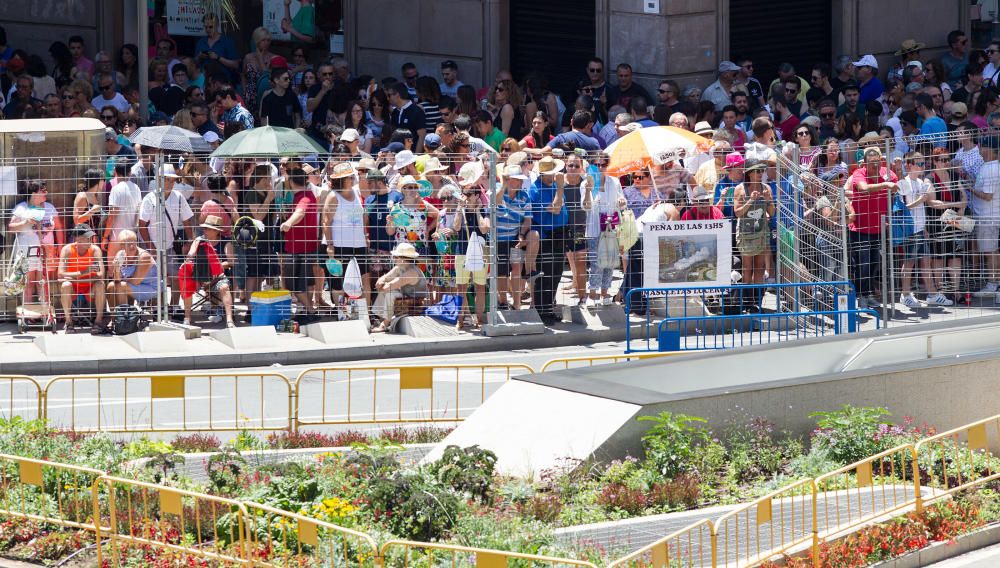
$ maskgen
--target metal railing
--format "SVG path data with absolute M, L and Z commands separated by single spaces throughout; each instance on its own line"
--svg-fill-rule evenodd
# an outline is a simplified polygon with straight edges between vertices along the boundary
M 22 375 L 1 375 L 0 380 L 0 416 L 10 419 L 19 417 L 29 420 L 43 418 L 43 399 L 41 386 L 34 378 Z
M 516 372 L 534 373 L 534 368 L 523 364 L 490 364 L 486 365 L 380 366 L 354 366 L 311 368 L 301 372 L 295 382 L 296 397 L 294 414 L 298 425 L 320 425 L 366 423 L 447 422 L 460 421 L 488 398 L 488 384 L 506 382 Z M 392 399 L 380 406 L 378 398 L 380 392 L 394 393 Z M 359 394 L 359 383 L 372 385 Z
M 44 388 L 44 417 L 54 426 L 80 432 L 146 432 L 268 430 L 289 430 L 294 427 L 292 385 L 281 373 L 230 373 L 197 373 L 178 375 L 70 375 L 55 377 Z
M 636 288 L 626 293 L 626 311 L 631 312 L 634 305 L 643 305 L 645 321 L 641 326 L 638 337 L 630 325 L 626 330 L 626 354 L 701 349 L 719 349 L 858 331 L 860 314 L 874 317 L 876 328 L 880 325 L 879 315 L 875 310 L 856 309 L 852 285 L 845 281 L 822 282 L 669 288 Z M 770 290 L 774 291 L 775 310 L 761 309 L 762 298 Z M 662 306 L 654 309 L 653 304 L 661 302 Z
M 247 538 L 248 552 L 254 566 L 275 567 L 325 565 L 350 567 L 375 566 L 379 559 L 379 549 L 373 538 L 367 534 L 346 528 L 299 513 L 293 513 L 262 504 L 248 502 L 243 504 L 246 515 L 244 523 Z
M 1000 414 L 938 434 L 920 441 L 916 445 L 917 458 L 920 471 L 928 480 L 927 484 L 937 486 L 939 490 L 937 494 L 925 501 L 930 502 L 943 498 L 956 492 L 1000 478 L 1000 472 L 996 466 L 996 457 L 990 450 L 1000 447 Z
M 558 358 L 552 359 L 543 364 L 539 371 L 543 373 L 552 370 L 566 370 L 572 368 L 591 367 L 597 364 L 609 364 L 640 360 L 678 355 L 681 353 L 668 352 L 663 353 L 652 353 L 621 355 L 614 355 L 583 357 L 574 357 Z
M 690 568 L 714 567 L 717 561 L 715 555 L 717 549 L 716 534 L 712 520 L 704 519 L 670 534 L 609 564 L 607 568 L 655 568 L 679 566 Z
M 716 550 L 713 556 L 716 564 L 728 565 L 732 563 L 738 566 L 743 562 L 749 565 L 764 561 L 777 554 L 793 549 L 813 540 L 815 523 L 815 492 L 813 479 L 805 479 L 788 485 L 724 515 L 714 523 Z
M 410 566 L 422 565 L 440 567 L 457 568 L 467 566 L 475 566 L 479 568 L 507 568 L 509 560 L 528 560 L 532 566 L 539 565 L 554 567 L 561 566 L 574 566 L 584 568 L 597 568 L 594 564 L 582 560 L 494 550 L 438 543 L 431 543 L 401 540 L 389 540 L 380 547 L 380 555 L 384 566 L 388 568 L 406 568 Z M 415 562 L 413 557 L 417 555 L 418 550 L 426 559 L 426 564 Z

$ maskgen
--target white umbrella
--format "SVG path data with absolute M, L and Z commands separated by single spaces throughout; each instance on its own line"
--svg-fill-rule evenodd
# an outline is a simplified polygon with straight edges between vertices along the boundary
M 198 133 L 175 126 L 166 125 L 162 126 L 140 127 L 130 137 L 131 142 L 142 146 L 172 151 L 192 153 L 210 152 L 212 149 Z

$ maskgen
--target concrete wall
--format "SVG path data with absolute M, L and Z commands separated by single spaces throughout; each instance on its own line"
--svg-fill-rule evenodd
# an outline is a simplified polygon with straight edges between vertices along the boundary
M 633 68 L 636 78 L 653 96 L 660 80 L 669 76 L 683 86 L 692 82 L 703 87 L 715 80 L 715 71 L 720 57 L 720 38 L 717 32 L 719 17 L 718 0 L 661 0 L 659 14 L 644 14 L 642 0 L 609 0 L 607 68 L 614 83 L 614 70 L 617 63 L 628 62 Z
M 344 19 L 348 30 L 348 41 L 354 38 L 347 54 L 354 70 L 375 74 L 378 79 L 385 75 L 401 77 L 401 64 L 413 61 L 421 74 L 440 79 L 440 62 L 449 59 L 455 60 L 459 67 L 459 79 L 478 88 L 486 77 L 492 77 L 498 54 L 500 27 L 495 18 L 497 0 L 412 0 L 402 3 L 397 0 L 358 0 L 347 2 L 348 17 Z
M 53 63 L 47 51 L 52 42 L 59 40 L 66 43 L 71 35 L 82 35 L 86 44 L 88 58 L 93 59 L 94 54 L 101 49 L 114 51 L 121 42 L 122 32 L 122 5 L 121 1 L 87 0 L 0 0 L 0 23 L 7 32 L 9 45 L 25 50 L 30 54 L 39 54 L 50 68 Z

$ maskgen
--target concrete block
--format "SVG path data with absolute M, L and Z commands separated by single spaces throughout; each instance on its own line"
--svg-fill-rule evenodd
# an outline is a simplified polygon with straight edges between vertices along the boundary
M 456 330 L 454 326 L 435 319 L 428 316 L 403 316 L 394 323 L 393 331 L 407 335 L 411 337 L 418 338 L 451 337 L 461 335 L 460 331 Z
M 277 344 L 277 333 L 274 327 L 270 326 L 252 326 L 254 327 L 228 328 L 212 332 L 212 337 L 217 340 L 230 347 L 237 350 L 271 348 Z
M 57 356 L 59 357 L 93 355 L 93 350 L 89 343 L 94 339 L 88 334 L 75 334 L 67 335 L 63 334 L 43 333 L 34 338 L 34 345 L 47 356 Z
M 412 17 L 404 17 L 414 13 L 416 7 L 411 2 L 402 7 L 397 0 L 365 0 L 363 9 L 357 10 L 357 39 L 359 48 L 368 48 L 416 52 L 420 51 L 419 38 L 421 34 Z M 398 66 L 393 71 L 394 76 L 400 76 Z
M 621 305 L 613 305 L 589 307 L 583 306 L 563 306 L 563 320 L 578 324 L 585 325 L 589 328 L 594 329 L 624 326 L 628 320 Z
M 187 325 L 177 322 L 168 321 L 163 323 L 155 322 L 149 324 L 146 331 L 161 331 L 182 330 L 186 339 L 196 339 L 202 337 L 202 327 L 191 325 Z
M 506 310 L 497 312 L 497 320 L 495 325 L 483 324 L 482 329 L 484 334 L 490 337 L 543 334 L 546 330 L 536 309 L 530 308 L 526 310 Z
M 371 343 L 372 339 L 364 322 L 360 320 L 348 320 L 335 322 L 324 322 L 306 325 L 303 330 L 307 336 L 315 340 L 328 345 L 336 345 L 366 343 Z
M 185 351 L 186 331 L 179 329 L 170 329 L 172 330 L 150 331 L 145 331 L 123 336 L 120 338 L 137 351 L 141 353 L 157 353 L 180 352 Z

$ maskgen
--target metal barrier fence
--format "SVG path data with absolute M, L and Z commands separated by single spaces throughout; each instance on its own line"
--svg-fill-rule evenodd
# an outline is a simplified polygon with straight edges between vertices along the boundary
M 859 329 L 862 315 L 872 316 L 878 329 L 880 316 L 876 311 L 855 309 L 853 289 L 848 281 L 826 282 L 689 287 L 683 288 L 642 288 L 630 290 L 626 296 L 626 309 L 630 311 L 636 306 L 643 306 L 645 320 L 637 334 L 630 325 L 626 333 L 626 353 L 718 349 L 853 332 Z M 771 288 L 775 292 L 773 309 L 761 309 L 762 299 Z
M 921 473 L 928 479 L 927 483 L 939 487 L 940 491 L 926 502 L 946 497 L 956 492 L 1000 478 L 1000 468 L 997 464 L 997 455 L 992 451 L 1000 447 L 1000 415 L 998 415 L 956 428 L 919 441 L 916 446 L 916 450 Z
M 716 534 L 712 520 L 704 519 L 668 535 L 655 542 L 610 563 L 607 568 L 658 568 L 680 566 L 691 568 L 710 568 L 716 566 L 717 560 L 715 555 L 717 549 Z
M 812 479 L 806 479 L 788 485 L 720 517 L 713 525 L 716 547 L 714 558 L 715 563 L 725 565 L 746 563 L 750 565 L 766 560 L 775 555 L 795 548 L 812 541 L 815 524 L 815 493 Z
M 420 565 L 456 568 L 467 566 L 475 566 L 479 568 L 507 568 L 509 561 L 526 560 L 530 566 L 538 565 L 555 567 L 560 566 L 573 566 L 583 568 L 596 568 L 595 564 L 585 561 L 572 559 L 494 550 L 438 543 L 430 543 L 400 540 L 391 540 L 381 545 L 380 554 L 384 566 L 388 568 L 403 568 Z M 416 561 L 417 552 L 426 559 L 426 564 Z
M 88 375 L 55 377 L 47 383 L 44 392 L 44 417 L 57 427 L 80 432 L 126 432 L 268 430 L 289 430 L 294 427 L 292 386 L 287 378 L 279 373 L 199 373 L 180 375 Z
M 106 487 L 111 527 L 100 535 L 107 538 L 111 551 L 110 556 L 116 566 L 127 564 L 134 554 L 143 559 L 147 549 L 159 549 L 204 558 L 209 560 L 241 564 L 251 563 L 245 539 L 245 522 L 249 517 L 242 502 L 190 491 L 121 478 L 105 476 L 99 480 Z
M 336 525 L 304 514 L 285 511 L 262 504 L 248 502 L 243 504 L 246 515 L 244 522 L 247 538 L 247 551 L 253 565 L 269 568 L 296 566 L 314 566 L 372 567 L 379 564 L 379 549 L 375 541 L 367 534 Z M 327 507 L 333 516 L 346 515 L 341 509 L 343 505 Z
M 521 364 L 498 364 L 494 365 L 443 365 L 412 367 L 396 366 L 327 367 L 306 369 L 300 373 L 295 383 L 296 398 L 295 413 L 297 425 L 307 425 L 367 423 L 446 422 L 460 421 L 483 402 L 496 386 L 509 380 L 514 372 L 534 373 L 533 367 Z M 390 400 L 379 402 L 379 392 L 390 393 Z M 358 382 L 366 386 L 361 389 L 357 387 Z
M 1 375 L 0 380 L 0 416 L 9 419 L 19 417 L 27 420 L 40 419 L 44 416 L 42 388 L 34 378 L 22 375 Z

